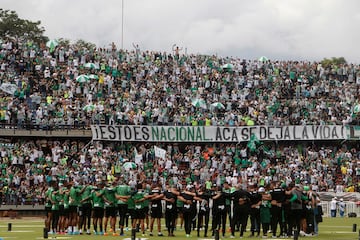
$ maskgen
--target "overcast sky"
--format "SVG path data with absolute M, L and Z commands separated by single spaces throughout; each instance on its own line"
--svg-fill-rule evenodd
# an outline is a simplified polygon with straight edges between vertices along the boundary
M 272 59 L 315 60 L 320 60 L 326 57 L 344 57 L 349 62 L 360 63 L 360 0 L 215 0 L 124 0 L 123 47 L 127 49 L 132 49 L 132 43 L 139 44 L 141 50 L 158 50 L 170 52 L 173 44 L 187 49 L 187 53 L 216 54 L 223 56 L 233 56 L 249 59 L 254 59 L 264 55 Z M 1 8 L 14 10 L 23 18 L 35 21 L 40 20 L 50 38 L 67 38 L 71 40 L 83 39 L 94 43 L 100 46 L 105 46 L 114 41 L 120 48 L 122 43 L 122 0 L 1 0 Z

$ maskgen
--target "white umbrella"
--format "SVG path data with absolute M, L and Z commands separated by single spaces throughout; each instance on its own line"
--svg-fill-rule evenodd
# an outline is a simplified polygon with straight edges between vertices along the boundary
M 95 80 L 99 79 L 98 75 L 92 74 L 91 74 L 87 76 L 91 79 L 95 79 Z
M 215 102 L 210 105 L 214 108 L 222 109 L 225 109 L 225 106 L 221 103 L 219 102 Z
M 90 63 L 85 63 L 84 66 L 86 68 L 94 69 L 98 69 L 98 66 L 96 64 L 89 62 Z
M 205 109 L 207 108 L 207 104 L 206 103 L 203 99 L 196 98 L 192 100 L 191 104 L 195 107 L 197 107 Z
M 85 75 L 81 74 L 83 75 L 79 75 L 76 79 L 76 82 L 82 83 L 85 82 L 89 82 L 90 79 L 89 76 Z
M 83 111 L 89 112 L 87 111 L 93 111 L 95 109 L 95 105 L 93 104 L 88 104 L 83 107 Z
M 222 65 L 222 68 L 225 69 L 233 69 L 234 67 L 234 65 L 230 63 L 229 63 Z
M 0 87 L 0 91 L 1 90 L 9 94 L 14 95 L 15 91 L 16 93 L 17 87 L 15 84 L 7 83 L 2 83 Z
M 46 42 L 46 45 L 49 49 L 50 47 L 50 52 L 52 52 L 55 48 L 55 47 L 59 45 L 59 42 L 58 41 L 54 39 L 55 40 L 48 40 L 50 41 Z
M 263 62 L 265 62 L 269 60 L 266 56 L 261 56 L 258 60 L 258 61 Z
M 136 169 L 137 167 L 137 165 L 133 162 L 126 162 L 123 164 L 123 168 L 127 171 L 129 171 L 131 169 Z

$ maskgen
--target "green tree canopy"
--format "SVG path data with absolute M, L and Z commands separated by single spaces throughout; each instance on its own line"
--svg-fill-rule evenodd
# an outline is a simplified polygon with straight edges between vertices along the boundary
M 92 50 L 96 48 L 96 45 L 94 43 L 88 42 L 82 39 L 80 39 L 78 40 L 72 45 L 78 49 L 82 49 L 84 48 L 88 49 L 92 49 Z
M 8 39 L 12 39 L 18 41 L 23 41 L 25 40 L 32 41 L 38 44 L 45 42 L 49 39 L 44 35 L 45 30 L 44 27 L 40 27 L 41 21 L 32 22 L 32 21 L 19 18 L 18 14 L 14 11 L 0 9 L 0 34 L 1 38 Z
M 331 59 L 325 58 L 321 61 L 321 63 L 324 67 L 337 66 L 341 65 L 342 64 L 346 64 L 347 62 L 344 57 L 338 57 L 340 58 L 332 57 Z

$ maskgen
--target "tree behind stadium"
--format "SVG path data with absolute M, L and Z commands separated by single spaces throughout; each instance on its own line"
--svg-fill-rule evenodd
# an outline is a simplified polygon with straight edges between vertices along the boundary
M 45 28 L 40 26 L 41 21 L 32 22 L 32 21 L 19 18 L 18 14 L 15 11 L 9 10 L 0 9 L 0 36 L 3 40 L 7 39 L 11 39 L 17 42 L 24 41 L 33 42 L 37 44 L 43 43 L 47 41 L 48 37 L 44 36 Z

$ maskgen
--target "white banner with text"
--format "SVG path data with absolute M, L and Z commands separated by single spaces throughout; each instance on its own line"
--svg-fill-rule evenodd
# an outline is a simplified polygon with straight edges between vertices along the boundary
M 233 127 L 207 126 L 165 126 L 131 125 L 92 125 L 91 127 L 93 140 L 111 141 L 166 142 L 247 142 L 253 134 L 259 141 L 281 141 L 288 140 L 292 141 L 313 140 L 341 140 L 349 138 L 349 128 L 341 125 L 315 125 L 277 126 L 255 126 Z

